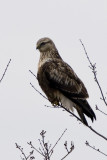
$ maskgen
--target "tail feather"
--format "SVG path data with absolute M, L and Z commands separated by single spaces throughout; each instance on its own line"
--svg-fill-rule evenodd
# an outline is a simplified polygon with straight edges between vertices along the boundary
M 72 101 L 76 104 L 77 104 L 80 109 L 78 109 L 76 108 L 79 115 L 82 120 L 85 124 L 87 123 L 88 124 L 85 118 L 84 114 L 86 114 L 92 121 L 93 123 L 94 118 L 96 121 L 96 116 L 94 112 L 91 108 L 87 101 L 82 99 L 72 99 Z
M 81 109 L 76 108 L 79 115 L 82 121 L 85 125 L 88 125 L 87 121 Z

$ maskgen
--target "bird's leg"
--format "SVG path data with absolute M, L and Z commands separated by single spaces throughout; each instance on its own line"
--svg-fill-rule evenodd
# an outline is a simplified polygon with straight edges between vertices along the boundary
M 54 107 L 56 107 L 60 106 L 59 100 L 56 98 L 51 101 L 51 102 Z

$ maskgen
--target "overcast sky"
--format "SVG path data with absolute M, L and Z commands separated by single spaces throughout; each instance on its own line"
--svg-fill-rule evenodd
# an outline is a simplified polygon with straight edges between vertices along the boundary
M 0 95 L 1 99 L 0 108 L 0 158 L 3 160 L 20 160 L 21 153 L 15 148 L 15 141 L 24 148 L 27 154 L 31 148 L 25 143 L 32 141 L 38 149 L 39 145 L 38 140 L 40 138 L 39 134 L 43 129 L 47 131 L 47 139 L 53 144 L 55 143 L 65 129 L 67 127 L 67 131 L 55 149 L 53 157 L 53 160 L 60 160 L 66 153 L 62 144 L 67 140 L 70 146 L 70 141 L 74 141 L 75 149 L 65 160 L 74 160 L 78 159 L 87 160 L 93 159 L 98 160 L 106 160 L 105 156 L 85 146 L 85 140 L 89 141 L 90 145 L 94 146 L 107 154 L 107 146 L 106 141 L 96 135 L 87 128 L 78 122 L 75 118 L 71 117 L 68 113 L 64 112 L 60 109 L 47 108 L 45 105 L 52 105 L 42 97 L 30 86 L 30 82 L 41 92 L 43 93 L 40 88 L 37 81 L 34 76 L 30 74 L 29 69 L 36 74 L 37 72 L 37 67 L 39 59 L 39 53 L 36 49 L 36 42 L 43 37 L 49 37 L 54 41 L 62 58 L 72 67 L 80 78 L 84 83 L 90 95 L 89 102 L 96 114 L 98 120 L 93 123 L 87 118 L 89 124 L 98 131 L 107 137 L 107 116 L 103 115 L 95 110 L 96 103 L 101 109 L 107 113 L 107 109 L 104 104 L 100 99 L 101 96 L 98 87 L 94 81 L 92 72 L 91 71 L 83 49 L 79 41 L 81 38 L 88 52 L 88 54 L 93 63 L 97 63 L 98 79 L 106 96 L 107 90 L 107 84 L 106 86 L 107 78 L 107 0 L 31 0 L 1 0 L 0 3 L 0 75 L 1 77 L 10 58 L 12 59 L 5 76 L 0 85 Z M 35 158 L 41 160 L 43 159 L 37 152 Z

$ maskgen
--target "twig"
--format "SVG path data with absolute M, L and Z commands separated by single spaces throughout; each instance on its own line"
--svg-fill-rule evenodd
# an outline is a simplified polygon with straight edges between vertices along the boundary
M 97 110 L 103 114 L 107 116 L 107 114 L 99 109 L 97 105 L 96 106 L 96 110 Z
M 39 139 L 40 145 L 42 149 L 42 152 L 46 160 L 49 160 L 50 158 L 48 151 L 49 152 L 48 144 L 49 143 L 45 142 L 45 137 L 46 131 L 42 130 L 42 132 L 40 133 L 42 140 Z
M 46 133 L 46 131 L 42 130 L 42 132 L 40 133 L 42 139 L 39 139 L 40 146 L 41 148 L 39 148 L 39 150 L 34 147 L 31 142 L 30 143 L 28 143 L 31 147 L 32 148 L 37 151 L 40 154 L 44 157 L 44 160 L 50 160 L 50 155 L 49 155 L 49 148 L 48 148 L 48 143 L 46 143 L 44 138 L 45 138 L 45 133 Z M 40 151 L 39 151 L 40 150 Z
M 30 157 L 30 160 L 36 159 L 34 158 L 36 157 L 30 155 L 33 155 L 34 150 L 31 151 L 28 156 L 26 156 L 23 150 L 24 149 L 20 147 L 22 146 L 20 146 L 16 143 L 15 142 L 16 148 L 18 148 L 19 149 L 24 157 L 24 158 L 21 159 L 24 160 L 28 160 Z
M 36 151 L 43 156 L 43 155 L 39 150 L 34 147 L 31 141 L 26 143 L 32 147 L 30 148 L 32 148 Z
M 49 153 L 52 152 L 53 152 L 53 150 L 56 146 L 64 134 L 67 130 L 66 128 L 64 131 L 55 144 L 51 149 Z
M 103 100 L 106 106 L 107 106 L 106 98 L 103 93 L 101 86 L 99 83 L 97 76 L 96 65 L 96 63 L 94 64 L 93 65 L 88 55 L 84 45 L 81 39 L 80 38 L 80 42 L 82 45 L 87 58 L 90 64 L 90 66 L 89 66 L 92 71 L 94 75 L 94 79 L 98 86 L 102 97 L 101 99 Z
M 33 86 L 31 82 L 30 84 L 32 87 L 33 88 L 37 91 L 35 92 L 37 92 L 44 98 L 48 100 L 47 97 L 46 97 L 34 87 L 34 84 Z
M 73 151 L 74 147 L 73 141 L 72 143 L 71 141 L 71 145 L 69 150 L 68 151 L 67 140 L 64 144 L 65 148 L 67 152 L 67 154 L 60 160 L 63 160 Z
M 23 153 L 23 148 L 20 147 L 22 146 L 19 146 L 16 142 L 15 145 L 16 143 L 16 148 L 18 148 L 21 152 L 25 159 L 26 160 L 27 160 L 27 158 L 24 152 Z
M 30 70 L 29 71 L 37 80 L 37 76 Z
M 85 125 L 81 120 L 79 117 L 78 117 L 73 113 L 64 107 L 65 106 L 60 105 L 59 109 L 60 108 L 62 108 L 72 115 L 83 124 L 86 126 L 96 134 L 106 140 L 107 140 L 107 137 L 106 137 L 99 133 L 90 126 L 89 125 Z M 30 83 L 32 87 L 33 88 L 44 98 L 48 100 L 47 98 L 36 89 L 35 88 L 31 83 Z
M 40 132 L 41 138 L 42 139 L 39 139 L 40 146 L 39 150 L 35 148 L 32 144 L 32 142 L 27 143 L 30 145 L 31 149 L 32 148 L 44 157 L 44 160 L 50 160 L 50 158 L 52 155 L 54 149 L 58 143 L 61 139 L 64 134 L 67 130 L 66 128 L 59 138 L 53 147 L 51 149 L 51 143 L 50 145 L 46 142 L 45 141 L 45 135 L 46 131 L 42 130 L 41 134 Z M 67 151 L 67 155 L 65 156 L 63 157 L 67 157 L 68 154 L 72 153 L 71 152 L 72 149 L 73 151 L 74 145 L 71 145 L 70 151 Z
M 85 143 L 87 147 L 88 146 L 93 149 L 106 156 L 107 156 L 107 154 L 104 153 L 98 149 L 97 149 L 93 146 L 90 145 L 89 142 L 86 141 Z
M 23 156 L 24 158 L 21 157 L 22 160 L 32 160 L 36 158 L 33 156 L 32 155 L 34 152 L 35 151 L 39 153 L 44 159 L 45 160 L 50 160 L 51 155 L 52 157 L 53 151 L 58 143 L 60 141 L 64 134 L 67 130 L 66 128 L 59 138 L 52 148 L 51 147 L 52 145 L 48 143 L 50 142 L 45 142 L 45 137 L 46 131 L 42 130 L 41 134 L 40 132 L 41 138 L 40 140 L 39 138 L 39 141 L 40 145 L 39 150 L 34 147 L 31 141 L 26 143 L 29 145 L 31 145 L 29 146 L 33 149 L 27 157 L 23 150 L 23 148 L 16 143 L 14 144 L 16 144 L 16 148 L 18 148 Z M 60 160 L 62 160 L 70 154 L 74 148 L 74 145 L 71 141 L 71 145 L 69 150 L 67 147 L 67 140 L 64 145 L 67 152 L 67 154 Z
M 10 59 L 6 67 L 2 76 L 0 80 L 0 84 L 3 79 L 5 75 L 8 68 L 11 61 L 11 59 Z

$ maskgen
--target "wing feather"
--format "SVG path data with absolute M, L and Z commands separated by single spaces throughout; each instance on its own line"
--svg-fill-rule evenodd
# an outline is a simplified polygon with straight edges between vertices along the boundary
M 56 58 L 54 62 L 54 60 L 49 62 L 45 63 L 44 68 L 45 66 L 45 70 L 44 71 L 49 82 L 51 86 L 51 87 L 56 88 L 59 90 L 65 95 L 69 98 L 71 97 L 76 98 L 87 98 L 88 96 L 87 90 L 86 89 L 84 85 L 80 79 L 78 77 L 73 70 L 68 64 L 61 60 L 56 60 Z

